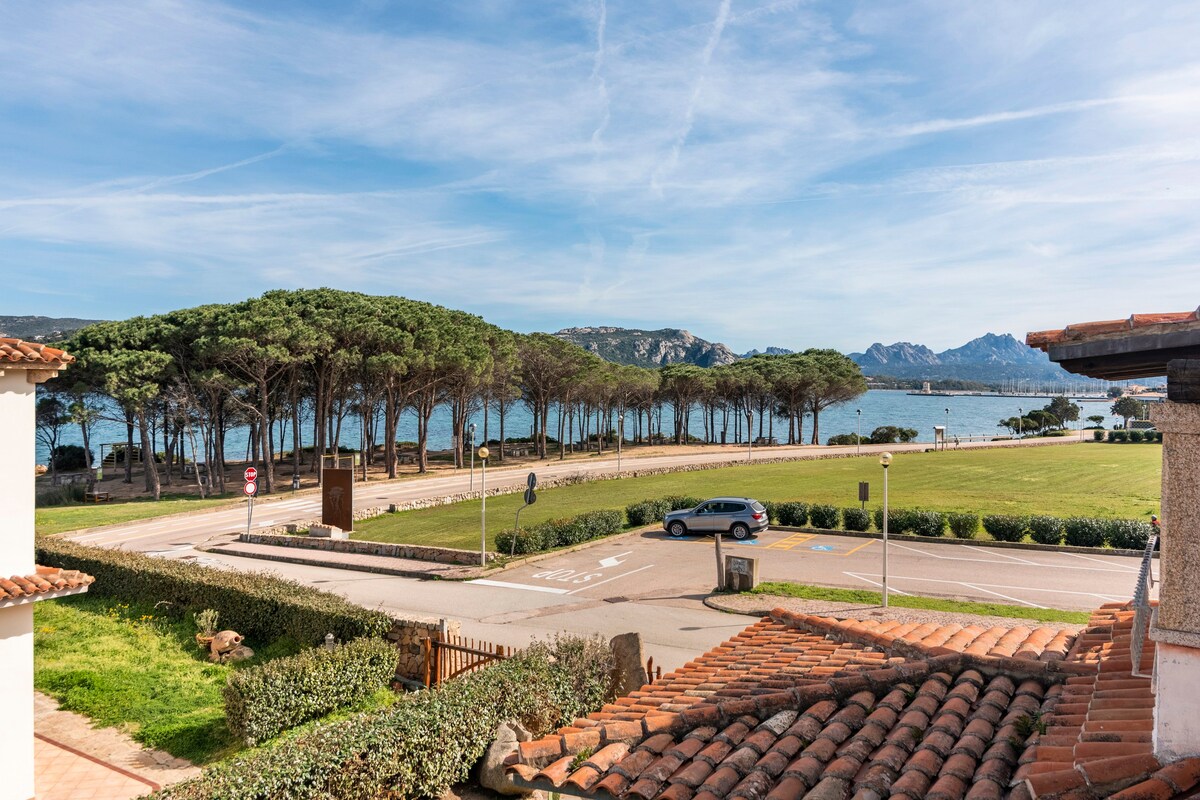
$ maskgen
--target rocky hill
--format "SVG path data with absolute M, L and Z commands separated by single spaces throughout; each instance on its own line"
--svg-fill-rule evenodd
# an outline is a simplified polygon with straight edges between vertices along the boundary
M 750 358 L 756 355 L 789 355 L 794 353 L 795 351 L 785 348 L 769 346 L 764 350 L 753 349 L 738 356 L 741 358 Z
M 99 321 L 75 318 L 53 318 L 41 316 L 0 316 L 0 335 L 30 341 L 57 341 L 65 338 L 74 331 Z
M 960 379 L 991 382 L 1010 379 L 1061 380 L 1078 379 L 1049 360 L 1045 353 L 1028 347 L 1009 334 L 988 333 L 961 346 L 936 353 L 926 346 L 903 342 L 887 345 L 875 343 L 863 353 L 851 353 L 849 357 L 862 367 L 864 374 L 928 380 Z
M 669 328 L 651 331 L 604 326 L 569 328 L 558 331 L 555 335 L 576 344 L 605 359 L 613 362 L 650 368 L 677 363 L 688 363 L 706 367 L 733 363 L 739 357 L 723 344 L 710 342 L 699 338 L 685 330 Z

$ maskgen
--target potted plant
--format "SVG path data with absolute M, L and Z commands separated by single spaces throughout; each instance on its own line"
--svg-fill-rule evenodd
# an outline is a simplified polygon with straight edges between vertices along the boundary
M 205 609 L 194 615 L 194 620 L 198 630 L 196 637 L 197 644 L 206 651 L 216 635 L 219 618 L 219 612 L 213 609 Z

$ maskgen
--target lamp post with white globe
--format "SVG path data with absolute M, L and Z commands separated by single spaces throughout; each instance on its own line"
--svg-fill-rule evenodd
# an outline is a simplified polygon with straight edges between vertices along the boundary
M 486 567 L 486 467 L 487 459 L 490 454 L 489 449 L 485 446 L 481 446 L 478 450 L 478 455 L 481 461 L 481 567 Z
M 882 567 L 882 608 L 888 608 L 888 471 L 893 455 L 889 452 L 885 452 L 880 455 L 879 462 L 883 468 L 884 474 L 882 533 L 883 548 Z

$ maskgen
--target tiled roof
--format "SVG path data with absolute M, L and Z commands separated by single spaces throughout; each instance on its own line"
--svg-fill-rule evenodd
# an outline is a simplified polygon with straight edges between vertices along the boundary
M 58 366 L 75 362 L 75 357 L 62 350 L 46 346 L 42 344 L 23 341 L 15 338 L 0 337 L 0 365 L 7 364 L 43 366 Z
M 14 576 L 8 579 L 0 577 L 0 603 L 4 603 L 32 598 L 36 600 L 38 595 L 84 589 L 96 580 L 91 576 L 76 570 L 65 570 L 58 568 L 37 566 L 35 574 L 23 576 Z
M 1046 351 L 1053 345 L 1077 342 L 1095 338 L 1127 333 L 1134 331 L 1149 333 L 1172 330 L 1174 326 L 1200 322 L 1200 308 L 1194 311 L 1145 314 L 1134 314 L 1126 319 L 1086 322 L 1069 325 L 1065 328 L 1027 333 L 1026 345 Z
M 519 745 L 508 761 L 510 778 L 520 787 L 609 800 L 880 800 L 887 798 L 962 800 L 1048 798 L 1170 798 L 1200 785 L 1200 758 L 1163 765 L 1149 754 L 1153 700 L 1148 679 L 1130 679 L 1129 642 L 1133 614 L 1117 603 L 1100 609 L 1079 635 L 1047 628 L 913 625 L 886 621 L 837 620 L 778 611 L 694 662 L 553 735 Z M 1153 651 L 1149 643 L 1142 665 L 1150 665 Z

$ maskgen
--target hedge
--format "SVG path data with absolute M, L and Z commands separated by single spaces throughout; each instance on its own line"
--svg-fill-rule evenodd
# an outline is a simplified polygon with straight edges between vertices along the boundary
M 982 520 L 984 529 L 998 541 L 1009 542 L 1019 542 L 1024 538 L 1026 529 L 1028 525 L 1028 520 L 1025 516 L 1007 515 L 985 515 Z
M 838 529 L 840 520 L 840 513 L 838 508 L 832 505 L 814 504 L 808 510 L 809 518 L 813 527 L 827 529 Z
M 1107 520 L 1081 517 L 1073 517 L 1064 521 L 1065 540 L 1067 545 L 1082 547 L 1101 547 L 1105 544 L 1107 528 Z
M 978 515 L 970 513 L 963 513 L 951 512 L 946 515 L 947 521 L 952 534 L 957 538 L 962 539 L 970 539 L 974 537 L 978 529 L 980 520 Z
M 777 504 L 778 510 L 778 521 L 780 525 L 802 527 L 808 524 L 810 509 L 808 504 L 798 501 L 786 501 Z
M 842 516 L 844 528 L 848 531 L 858 531 L 860 532 L 869 530 L 871 520 L 870 513 L 864 509 L 857 507 L 849 507 L 842 509 Z
M 1106 521 L 1106 538 L 1110 545 L 1116 548 L 1137 550 L 1144 549 L 1150 536 L 1153 532 L 1153 526 L 1149 523 L 1138 520 L 1122 519 L 1112 519 Z
M 1028 528 L 1033 541 L 1040 544 L 1053 545 L 1061 544 L 1064 534 L 1064 525 L 1063 520 L 1055 517 L 1040 515 L 1031 517 L 1028 521 Z
M 624 517 L 619 510 L 609 509 L 589 512 L 570 518 L 555 519 L 517 530 L 510 529 L 502 531 L 496 538 L 496 548 L 502 554 L 529 554 L 581 543 L 619 532 L 624 529 Z
M 324 723 L 214 765 L 198 777 L 160 790 L 154 797 L 163 800 L 372 800 L 382 797 L 397 798 L 440 797 L 452 784 L 465 780 L 492 740 L 500 722 L 517 720 L 539 736 L 601 707 L 612 695 L 612 655 L 603 640 L 563 636 L 551 642 L 537 642 L 514 658 L 430 690 L 406 695 L 394 705 L 380 711 L 364 712 L 336 722 Z
M 626 516 L 630 525 L 634 527 L 640 527 L 662 521 L 666 514 L 672 510 L 666 500 L 646 500 L 626 507 Z
M 248 637 L 256 647 L 288 636 L 303 645 L 318 644 L 328 632 L 344 642 L 364 637 L 381 637 L 391 628 L 392 620 L 387 614 L 358 606 L 337 595 L 267 573 L 220 569 L 178 560 L 170 560 L 122 550 L 89 546 L 44 536 L 36 541 L 36 562 L 48 566 L 77 569 L 97 578 L 88 593 L 134 602 L 163 603 L 175 614 L 191 614 L 209 608 L 216 610 L 224 624 Z
M 288 729 L 359 702 L 387 684 L 395 674 L 397 655 L 395 648 L 383 638 L 361 638 L 331 649 L 319 647 L 306 650 L 296 655 L 231 673 L 223 692 L 227 723 L 231 731 L 250 746 L 271 738 Z

